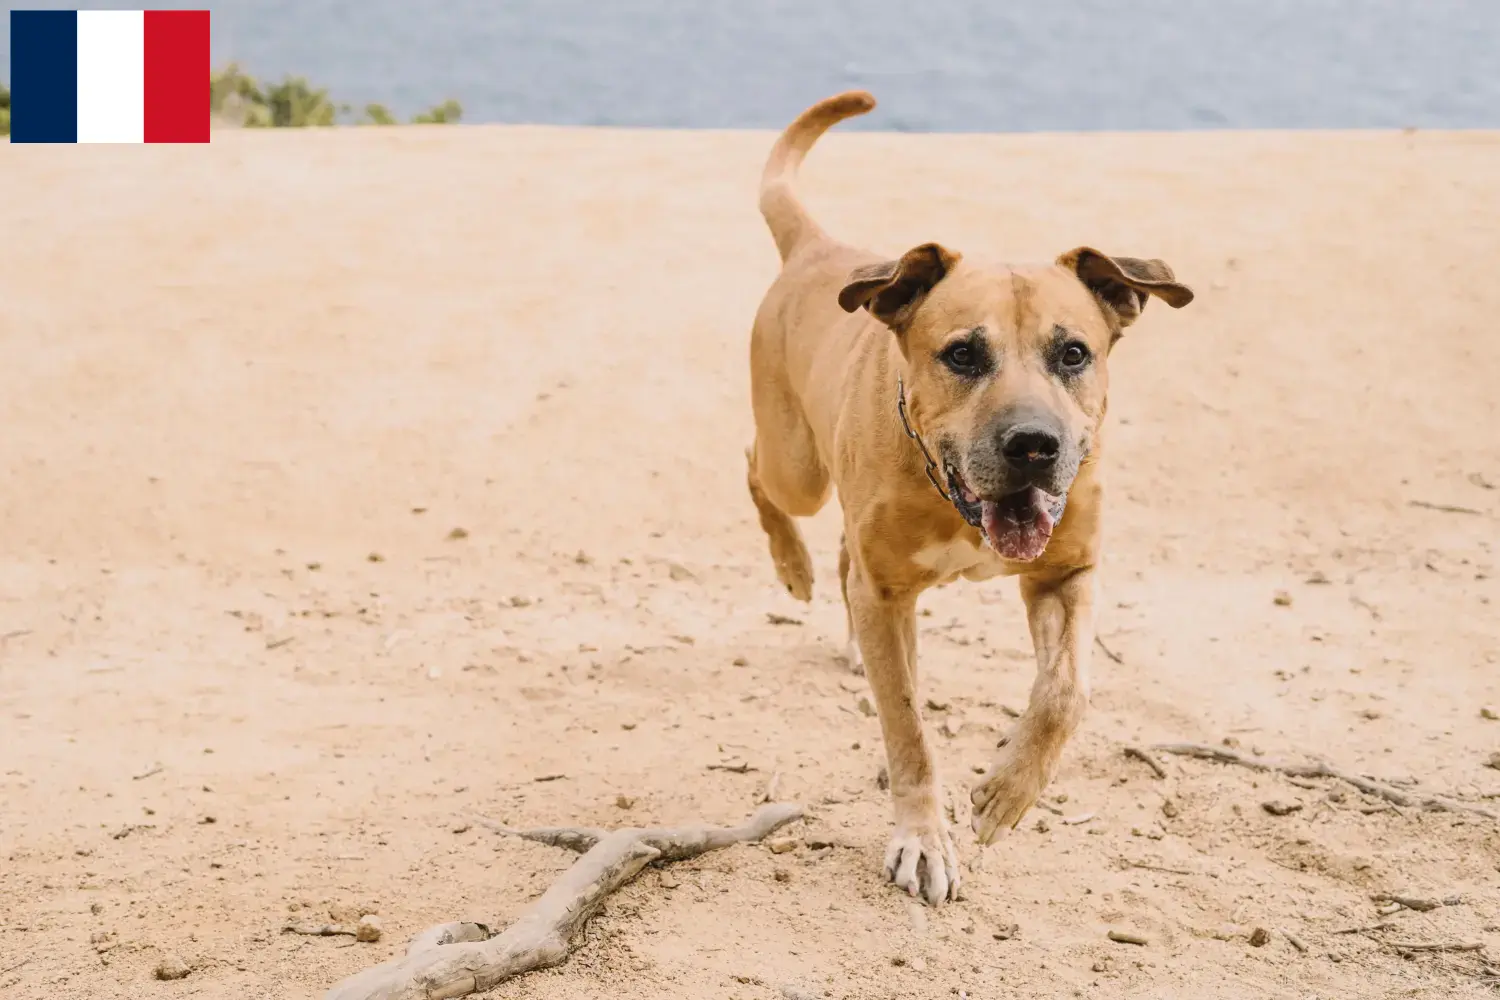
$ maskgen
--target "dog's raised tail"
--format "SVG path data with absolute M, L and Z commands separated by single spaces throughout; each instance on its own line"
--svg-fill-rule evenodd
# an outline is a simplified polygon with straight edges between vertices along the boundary
M 821 135 L 842 120 L 867 113 L 875 107 L 875 98 L 866 91 L 849 91 L 821 101 L 803 112 L 781 135 L 772 150 L 763 172 L 760 190 L 760 209 L 771 231 L 782 259 L 787 260 L 799 245 L 811 237 L 823 235 L 823 231 L 809 214 L 796 195 L 794 183 L 798 169 L 806 154 Z

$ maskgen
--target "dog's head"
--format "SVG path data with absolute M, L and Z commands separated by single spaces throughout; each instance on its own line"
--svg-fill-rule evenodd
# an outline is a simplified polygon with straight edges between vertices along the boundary
M 991 546 L 1004 558 L 1027 562 L 1041 555 L 1064 508 L 1069 488 L 1095 443 L 1106 404 L 1108 355 L 1124 329 L 1139 317 L 1151 295 L 1179 309 L 1194 298 L 1163 261 L 1108 256 L 1090 248 L 1074 249 L 1049 266 L 986 269 L 965 263 L 958 254 L 936 244 L 924 244 L 894 260 L 855 269 L 839 296 L 840 305 L 850 313 L 863 307 L 892 330 L 907 362 L 906 395 L 913 425 L 942 464 L 954 502 L 965 517 L 982 528 Z

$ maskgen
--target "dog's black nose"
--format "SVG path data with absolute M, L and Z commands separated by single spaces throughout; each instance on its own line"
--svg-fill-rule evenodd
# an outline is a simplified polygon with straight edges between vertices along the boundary
M 1042 427 L 1025 425 L 1008 429 L 1003 435 L 1001 441 L 1001 450 L 1005 459 L 1014 468 L 1025 473 L 1040 473 L 1050 468 L 1057 462 L 1061 448 L 1061 441 L 1057 435 Z

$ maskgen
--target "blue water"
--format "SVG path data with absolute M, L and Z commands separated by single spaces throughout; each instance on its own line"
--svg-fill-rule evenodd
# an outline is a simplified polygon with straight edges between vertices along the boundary
M 452 96 L 463 103 L 466 121 L 685 127 L 778 127 L 811 101 L 844 88 L 867 87 L 881 99 L 880 110 L 845 127 L 919 131 L 1112 130 L 1221 128 L 1500 127 L 1500 0 L 994 0 L 437 0 L 226 0 L 213 5 L 214 64 L 234 59 L 256 76 L 304 75 L 348 103 L 382 102 L 405 115 Z M 9 28 L 0 25 L 0 79 L 9 79 Z M 84 6 L 134 8 L 136 0 Z M 78 7 L 76 0 L 28 7 Z M 202 7 L 190 0 L 157 7 Z

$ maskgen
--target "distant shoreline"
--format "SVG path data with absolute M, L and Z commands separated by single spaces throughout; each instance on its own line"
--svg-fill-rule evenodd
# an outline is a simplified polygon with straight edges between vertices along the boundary
M 352 105 L 333 101 L 325 88 L 315 87 L 303 77 L 287 75 L 279 83 L 263 84 L 240 69 L 237 63 L 231 62 L 224 68 L 210 73 L 211 109 L 214 127 L 310 127 L 348 125 L 390 125 L 403 124 L 387 107 L 378 103 L 366 103 L 357 113 Z M 411 117 L 409 124 L 454 124 L 462 118 L 462 107 L 458 101 L 449 99 Z M 0 137 L 10 134 L 11 92 L 7 84 L 0 83 Z

